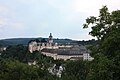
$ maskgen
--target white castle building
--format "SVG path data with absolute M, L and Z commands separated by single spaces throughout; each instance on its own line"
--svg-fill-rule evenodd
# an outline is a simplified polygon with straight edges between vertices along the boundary
M 49 37 L 46 41 L 46 39 L 37 40 L 39 39 L 29 41 L 28 46 L 28 51 L 29 49 L 30 53 L 33 53 L 35 51 L 41 51 L 42 53 L 43 54 L 47 56 L 53 57 L 54 59 L 58 59 L 69 60 L 67 59 L 74 60 L 80 59 L 85 60 L 91 60 L 93 59 L 90 55 L 86 48 L 82 45 L 74 44 L 60 45 L 56 43 L 53 42 L 53 37 L 51 33 L 50 33 Z
M 32 53 L 32 52 L 37 50 L 38 51 L 39 51 L 45 48 L 50 49 L 57 49 L 58 47 L 57 43 L 53 43 L 53 38 L 51 32 L 49 37 L 47 41 L 46 39 L 38 40 L 39 39 L 29 41 L 28 46 L 30 52 Z

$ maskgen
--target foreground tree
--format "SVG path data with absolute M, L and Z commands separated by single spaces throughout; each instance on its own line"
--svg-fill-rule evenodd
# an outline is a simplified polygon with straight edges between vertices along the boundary
M 79 61 L 67 61 L 65 65 L 65 69 L 62 76 L 62 80 L 85 80 L 88 73 L 88 70 L 89 66 L 87 61 L 77 60 Z
M 30 66 L 24 63 L 22 63 L 16 60 L 12 59 L 0 59 L 0 80 L 55 80 L 56 78 L 56 77 L 51 75 L 47 70 L 42 70 L 41 67 Z
M 22 62 L 25 60 L 26 52 L 27 52 L 27 48 L 25 46 L 21 45 L 15 45 L 13 46 L 8 46 L 6 50 L 2 52 L 2 53 L 1 57 L 6 58 L 13 58 Z
M 119 68 L 120 64 L 120 10 L 117 10 L 110 13 L 108 10 L 109 9 L 105 6 L 104 5 L 102 9 L 100 9 L 100 12 L 98 17 L 96 17 L 92 16 L 86 19 L 86 23 L 82 26 L 84 26 L 84 28 L 88 28 L 91 23 L 92 25 L 92 30 L 89 34 L 97 38 L 99 43 L 98 44 L 97 46 L 93 46 L 93 48 L 91 48 L 92 52 L 93 53 L 91 53 L 94 58 L 95 58 L 92 64 L 90 65 L 92 66 L 90 70 L 91 70 L 89 75 L 91 75 L 92 79 L 91 80 L 95 79 L 104 80 L 119 80 L 120 78 L 120 66 Z M 102 76 L 104 72 L 105 72 L 104 76 Z M 93 73 L 96 75 L 94 75 L 90 74 Z M 108 73 L 109 75 L 109 76 L 107 75 Z M 97 64 L 96 62 L 97 60 Z M 93 66 L 94 64 L 94 68 Z

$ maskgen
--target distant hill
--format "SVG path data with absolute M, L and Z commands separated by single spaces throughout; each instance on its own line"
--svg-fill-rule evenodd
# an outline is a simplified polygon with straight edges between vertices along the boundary
M 5 46 L 10 45 L 16 45 L 20 44 L 27 45 L 30 40 L 39 39 L 39 40 L 44 39 L 40 37 L 41 38 L 16 38 L 6 39 L 0 40 L 0 44 Z M 74 41 L 70 39 L 54 39 L 54 42 L 57 43 L 64 43 L 62 44 L 66 43 L 70 43 Z M 47 40 L 49 38 L 45 38 Z
M 17 44 L 27 45 L 30 40 L 39 39 L 39 40 L 44 39 L 42 38 L 41 37 L 39 38 L 18 38 L 4 39 L 0 40 L 0 45 L 6 46 L 11 45 L 19 45 Z M 84 41 L 78 41 L 70 39 L 54 39 L 54 42 L 57 43 L 65 44 L 66 43 L 76 43 L 84 45 L 88 45 L 93 44 L 91 45 L 96 44 L 97 44 L 97 41 L 94 39 L 86 41 L 82 40 Z M 45 39 L 48 40 L 48 38 L 44 38 Z
M 85 40 L 81 41 L 74 41 L 75 43 L 85 45 L 96 45 L 98 41 L 94 39 L 90 39 L 92 40 L 84 41 Z

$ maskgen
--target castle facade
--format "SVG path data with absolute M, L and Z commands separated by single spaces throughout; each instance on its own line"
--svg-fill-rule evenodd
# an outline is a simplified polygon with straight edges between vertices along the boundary
M 56 43 L 54 43 L 52 34 L 50 33 L 49 37 L 47 38 L 49 39 L 40 39 L 42 40 L 37 39 L 29 41 L 28 46 L 28 51 L 29 49 L 30 53 L 33 53 L 35 51 L 41 51 L 42 53 L 43 54 L 47 56 L 53 57 L 55 60 L 58 59 L 68 60 L 68 59 L 72 60 L 76 60 L 80 59 L 85 60 L 93 60 L 93 59 L 90 55 L 88 51 L 85 47 L 86 46 L 75 44 L 70 44 L 64 45 L 66 44 L 60 45 Z
M 57 49 L 58 47 L 57 43 L 54 43 L 53 41 L 53 37 L 51 33 L 50 34 L 50 35 L 48 39 L 49 40 L 43 39 L 39 40 L 37 39 L 29 41 L 28 46 L 29 51 L 32 53 L 34 51 L 39 51 L 45 48 L 50 49 Z

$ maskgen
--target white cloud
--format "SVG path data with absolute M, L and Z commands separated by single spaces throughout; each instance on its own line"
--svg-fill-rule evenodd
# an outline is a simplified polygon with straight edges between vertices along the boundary
M 9 28 L 18 29 L 22 29 L 23 27 L 23 23 L 15 21 L 9 20 L 11 19 L 0 18 L 0 27 L 3 28 Z
M 11 17 L 12 16 L 13 18 L 14 14 L 12 10 L 11 9 L 11 8 L 6 5 L 0 3 L 0 17 Z
M 85 0 L 74 0 L 73 2 L 73 6 L 72 7 L 75 11 L 84 13 L 87 15 L 85 16 L 90 15 L 98 15 L 98 12 L 100 11 L 98 11 L 102 6 L 107 5 L 110 10 L 116 9 L 120 9 L 120 4 L 119 6 L 120 0 L 89 0 L 91 1 Z
M 119 6 L 120 1 L 118 0 L 90 0 L 92 1 L 84 0 L 68 0 L 62 1 L 64 0 L 58 1 L 60 0 L 56 1 L 58 0 L 48 0 L 48 4 L 54 7 L 55 8 L 59 9 L 61 11 L 59 12 L 66 13 L 66 12 L 69 13 L 67 12 L 82 13 L 86 15 L 86 16 L 91 15 L 98 15 L 99 10 L 102 6 L 107 5 L 110 10 L 119 9 L 120 9 L 120 4 Z
M 6 18 L 0 18 L 0 27 L 3 28 L 1 27 L 6 27 L 6 25 L 10 24 L 8 23 L 8 19 Z
M 73 39 L 78 40 L 86 40 L 95 39 L 95 37 L 93 37 L 90 35 L 88 35 L 88 32 L 84 33 L 86 32 L 82 33 L 75 34 L 71 37 L 73 37 Z
M 19 34 L 19 29 L 22 30 L 24 29 L 24 33 L 23 36 L 27 34 L 27 32 L 29 36 L 31 34 L 35 36 L 37 33 L 39 36 L 39 33 L 45 35 L 47 35 L 50 31 L 55 33 L 53 34 L 59 34 L 60 32 L 63 33 L 59 36 L 66 36 L 75 39 L 89 39 L 92 37 L 88 36 L 88 34 L 89 30 L 81 33 L 75 29 L 80 29 L 80 31 L 82 31 L 80 27 L 83 23 L 87 17 L 92 16 L 92 15 L 97 16 L 99 12 L 99 10 L 103 5 L 107 5 L 110 10 L 110 11 L 118 9 L 120 9 L 120 0 L 81 0 L 10 0 L 3 1 L 5 0 L 1 1 L 0 2 L 0 30 L 3 26 L 6 30 L 7 28 L 5 35 L 8 34 L 7 32 L 12 31 L 16 31 L 16 35 Z M 68 31 L 72 31 L 67 36 L 66 32 Z M 13 35 L 12 32 L 11 35 Z M 73 34 L 75 35 L 72 35 Z
M 12 22 L 14 23 L 10 23 L 9 25 L 11 28 L 19 30 L 24 29 L 24 27 L 23 23 L 19 22 Z
M 7 6 L 9 5 L 1 4 L 0 5 L 0 29 L 10 29 L 8 28 L 17 29 L 22 29 L 23 27 L 23 23 L 22 23 L 18 20 L 17 20 L 15 15 L 16 11 L 15 13 L 10 7 Z
M 0 13 L 4 12 L 8 12 L 9 11 L 8 7 L 4 6 L 5 5 L 0 5 Z
M 0 19 L 0 26 L 6 24 L 6 22 L 2 19 Z

